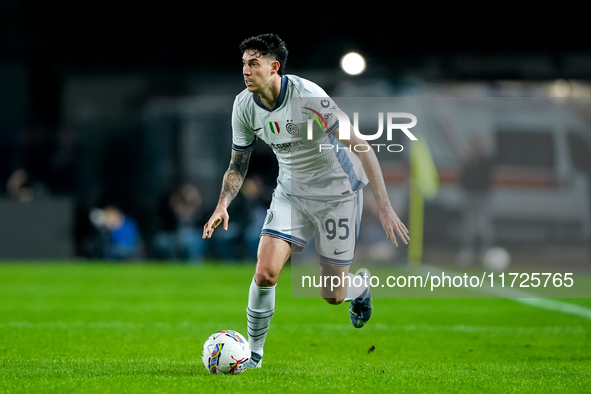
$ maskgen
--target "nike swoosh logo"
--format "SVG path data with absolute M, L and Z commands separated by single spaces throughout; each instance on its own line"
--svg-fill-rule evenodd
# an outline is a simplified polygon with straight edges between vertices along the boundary
M 339 252 L 338 253 L 335 249 L 334 254 L 335 255 L 339 255 L 347 252 L 348 250 L 343 251 Z
M 253 131 L 257 131 L 262 129 L 262 127 L 260 127 L 256 129 L 252 128 Z

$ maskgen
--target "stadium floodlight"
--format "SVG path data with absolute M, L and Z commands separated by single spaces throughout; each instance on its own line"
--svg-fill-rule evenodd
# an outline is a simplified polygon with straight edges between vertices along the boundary
M 341 62 L 341 68 L 348 74 L 352 75 L 356 75 L 360 74 L 365 70 L 366 64 L 364 57 L 359 54 L 354 52 L 351 52 L 342 57 Z
M 549 93 L 548 91 L 550 97 L 560 98 L 569 97 L 572 92 L 572 86 L 570 82 L 564 79 L 558 79 L 549 85 Z

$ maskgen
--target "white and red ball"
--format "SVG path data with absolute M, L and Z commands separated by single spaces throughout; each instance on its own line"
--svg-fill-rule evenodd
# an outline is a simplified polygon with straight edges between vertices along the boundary
M 202 352 L 202 359 L 205 367 L 211 374 L 239 374 L 245 371 L 251 356 L 251 351 L 248 341 L 240 333 L 230 330 L 222 330 L 213 334 L 205 341 Z

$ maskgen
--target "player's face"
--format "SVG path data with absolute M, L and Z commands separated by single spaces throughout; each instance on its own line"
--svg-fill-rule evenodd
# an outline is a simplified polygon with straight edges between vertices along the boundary
M 271 58 L 266 57 L 255 51 L 245 51 L 242 58 L 243 62 L 243 76 L 247 89 L 251 92 L 262 92 L 271 83 L 271 79 L 274 74 L 276 74 L 278 66 L 278 62 Z

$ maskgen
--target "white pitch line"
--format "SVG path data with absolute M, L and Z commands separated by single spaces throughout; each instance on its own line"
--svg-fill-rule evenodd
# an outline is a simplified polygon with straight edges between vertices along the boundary
M 591 309 L 586 308 L 582 306 L 575 304 L 568 303 L 551 299 L 541 298 L 511 298 L 512 300 L 523 303 L 525 304 L 542 308 L 549 310 L 556 311 L 583 317 L 591 320 Z
M 474 288 L 470 287 L 470 289 L 486 293 L 502 298 L 510 299 L 524 304 L 550 310 L 569 314 L 591 319 L 591 309 L 578 305 L 546 298 L 542 298 L 535 294 L 512 288 L 490 288 L 492 287 Z M 436 267 L 425 264 L 421 264 L 423 269 L 440 273 L 444 271 Z M 455 276 L 461 274 L 451 271 L 447 271 L 449 276 Z

